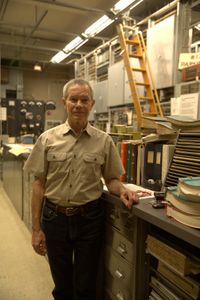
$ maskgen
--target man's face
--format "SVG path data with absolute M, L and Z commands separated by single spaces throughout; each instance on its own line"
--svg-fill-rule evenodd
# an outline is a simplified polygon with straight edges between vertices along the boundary
M 91 97 L 90 91 L 88 86 L 86 85 L 80 85 L 76 84 L 71 86 L 70 85 L 68 92 L 68 97 L 63 101 L 66 109 L 67 110 L 68 118 L 69 123 L 73 124 L 73 122 L 80 122 L 84 125 L 87 123 L 89 114 L 95 102 Z

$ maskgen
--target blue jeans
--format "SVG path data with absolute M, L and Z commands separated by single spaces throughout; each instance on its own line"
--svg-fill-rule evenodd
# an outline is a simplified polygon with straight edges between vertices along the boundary
M 96 282 L 101 252 L 103 234 L 104 216 L 103 202 L 100 198 L 98 202 L 90 207 L 80 215 L 66 216 L 64 214 L 58 213 L 45 205 L 43 209 L 42 222 L 43 230 L 46 236 L 46 240 L 49 263 L 55 287 L 52 293 L 55 300 L 95 300 L 96 288 L 97 284 Z

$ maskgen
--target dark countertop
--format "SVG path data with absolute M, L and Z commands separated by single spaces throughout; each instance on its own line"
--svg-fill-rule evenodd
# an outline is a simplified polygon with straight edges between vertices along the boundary
M 156 226 L 173 235 L 198 248 L 200 248 L 200 230 L 192 228 L 188 226 L 182 224 L 171 218 L 167 216 L 164 208 L 160 209 L 156 209 L 152 207 L 151 202 L 152 204 L 152 198 L 141 199 L 140 202 L 132 207 L 132 214 L 138 217 L 147 222 Z M 123 204 L 117 196 L 110 194 L 106 191 L 103 194 L 103 198 L 108 201 L 118 206 L 123 207 Z

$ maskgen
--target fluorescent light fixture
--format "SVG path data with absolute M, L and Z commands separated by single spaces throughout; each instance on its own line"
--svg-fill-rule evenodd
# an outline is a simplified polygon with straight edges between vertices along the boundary
M 52 57 L 51 62 L 55 63 L 59 63 L 60 62 L 70 55 L 77 49 L 87 42 L 89 38 L 93 37 L 107 27 L 112 23 L 114 22 L 114 19 L 110 19 L 107 15 L 104 15 L 100 18 L 85 30 L 82 34 L 82 36 L 86 38 L 85 39 L 78 36 L 65 46 L 62 51 L 58 52 L 55 56 Z M 144 1 L 142 0 L 138 0 L 140 1 L 134 0 L 120 0 L 115 4 L 111 10 L 115 15 L 119 14 L 122 11 L 129 7 L 131 9 L 132 9 L 142 2 Z M 132 3 L 137 2 L 134 4 Z
M 111 10 L 116 14 L 122 11 L 132 4 L 132 3 L 136 1 L 137 0 L 121 0 L 117 2 Z
M 83 39 L 79 36 L 78 36 L 74 39 L 64 47 L 63 51 L 67 53 L 73 50 L 75 50 L 82 46 L 84 44 L 89 40 L 87 39 Z
M 62 51 L 59 51 L 58 53 L 51 58 L 51 62 L 54 63 L 59 63 L 71 54 L 72 53 L 67 53 L 67 54 Z
M 111 24 L 114 20 L 110 19 L 108 16 L 104 15 L 85 30 L 83 34 L 84 35 L 89 38 L 89 37 L 93 37 L 94 36 Z
M 52 57 L 51 62 L 55 63 L 59 63 L 72 54 L 72 52 L 79 48 L 80 47 L 88 41 L 88 39 L 82 39 L 82 38 L 78 36 L 64 47 L 62 51 L 59 51 L 56 55 Z
M 37 64 L 35 64 L 34 67 L 34 71 L 38 71 L 41 72 L 42 70 L 42 69 L 41 65 Z

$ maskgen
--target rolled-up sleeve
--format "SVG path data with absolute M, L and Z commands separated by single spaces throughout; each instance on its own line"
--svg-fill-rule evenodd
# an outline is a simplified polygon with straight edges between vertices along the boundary
M 47 172 L 48 164 L 46 154 L 46 144 L 45 139 L 42 134 L 37 140 L 35 145 L 34 145 L 33 149 L 26 162 L 25 161 L 24 170 L 25 172 L 32 173 L 35 177 L 39 177 L 40 178 L 45 179 Z
M 121 175 L 125 173 L 125 171 L 120 157 L 119 152 L 117 148 L 114 143 L 110 137 L 108 137 L 106 143 L 105 147 L 106 151 L 106 156 L 104 168 L 103 172 L 103 176 L 105 180 L 114 179 L 118 179 L 120 176 Z

